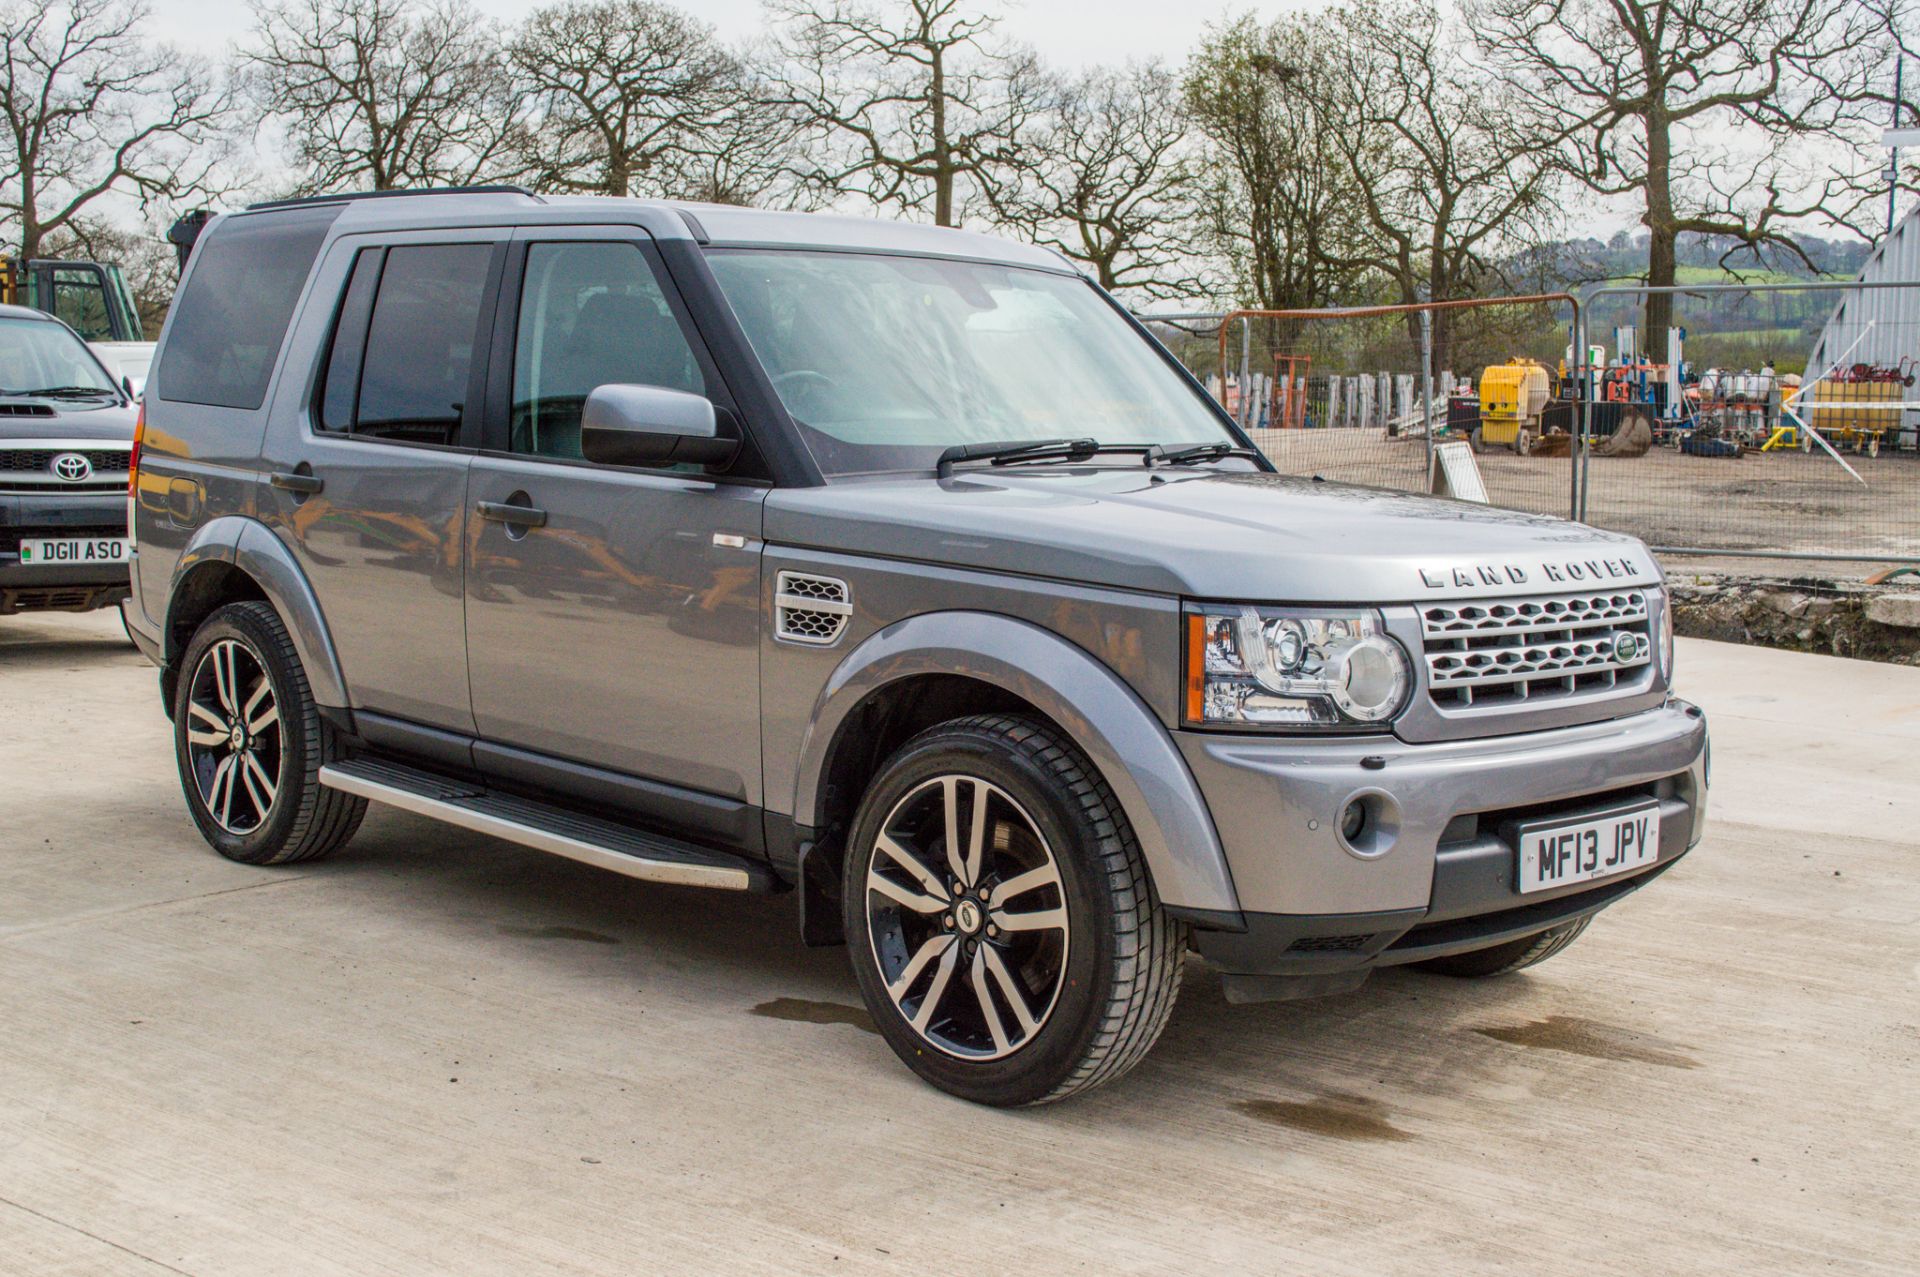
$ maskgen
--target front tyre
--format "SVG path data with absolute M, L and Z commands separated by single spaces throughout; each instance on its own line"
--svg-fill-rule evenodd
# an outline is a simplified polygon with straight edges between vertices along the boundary
M 173 719 L 177 761 L 188 809 L 206 841 L 226 858 L 250 864 L 275 865 L 316 858 L 341 847 L 355 833 L 365 812 L 365 800 L 319 785 L 318 772 L 338 751 L 332 728 L 320 717 L 290 637 L 278 615 L 264 602 L 241 602 L 219 608 L 197 629 L 183 656 L 176 688 Z
M 994 714 L 942 723 L 912 739 L 885 763 L 867 791 L 848 837 L 843 922 L 866 1006 L 890 1046 L 923 1080 L 965 1099 L 1001 1107 L 1049 1102 L 1118 1078 L 1142 1058 L 1165 1026 L 1177 993 L 1184 950 L 1184 931 L 1161 907 L 1128 822 L 1107 785 L 1066 737 L 1031 719 Z

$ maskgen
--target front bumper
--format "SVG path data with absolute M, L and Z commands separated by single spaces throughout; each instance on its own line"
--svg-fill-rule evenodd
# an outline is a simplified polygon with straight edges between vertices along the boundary
M 1243 910 L 1237 917 L 1196 918 L 1195 945 L 1210 963 L 1231 976 L 1300 978 L 1307 994 L 1349 987 L 1369 969 L 1484 947 L 1594 912 L 1647 883 L 1686 853 L 1704 832 L 1708 728 L 1701 710 L 1674 699 L 1660 707 L 1607 722 L 1475 741 L 1413 746 L 1389 738 L 1313 741 L 1181 733 L 1180 744 L 1215 817 Z M 1630 875 L 1519 895 L 1511 821 L 1577 818 L 1650 798 L 1659 804 L 1661 836 L 1657 861 Z M 1371 856 L 1348 851 L 1337 832 L 1340 812 L 1353 796 L 1369 793 L 1382 796 L 1398 825 L 1390 845 Z
M 54 493 L 0 493 L 0 615 L 29 610 L 58 610 L 81 611 L 116 604 L 130 595 L 129 567 L 125 565 L 21 565 L 19 550 L 21 538 L 43 536 L 127 536 L 127 500 L 123 491 Z

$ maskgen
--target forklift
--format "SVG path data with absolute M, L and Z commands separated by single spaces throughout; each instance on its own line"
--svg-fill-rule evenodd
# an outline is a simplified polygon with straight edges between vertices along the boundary
M 27 306 L 53 315 L 70 325 L 87 342 L 141 342 L 145 340 L 140 319 L 124 276 L 119 267 L 91 261 L 47 259 L 24 260 L 14 256 L 0 256 L 0 303 Z

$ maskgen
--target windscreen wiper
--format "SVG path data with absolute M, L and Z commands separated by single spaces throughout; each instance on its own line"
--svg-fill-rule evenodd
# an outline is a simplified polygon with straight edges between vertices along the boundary
M 1235 457 L 1258 460 L 1261 455 L 1257 451 L 1227 442 L 1216 442 L 1192 446 L 1168 452 L 1161 452 L 1149 458 L 1149 464 L 1183 465 L 1220 460 Z
M 950 477 L 954 466 L 960 462 L 987 461 L 997 465 L 1026 460 L 1053 459 L 1085 460 L 1101 450 L 1101 445 L 1093 438 L 1069 439 L 1064 438 L 1018 442 L 999 442 L 956 445 L 948 448 L 937 458 L 936 475 L 942 479 Z
M 1108 444 L 1089 438 L 1005 443 L 987 443 L 959 445 L 947 449 L 938 460 L 937 471 L 940 478 L 949 477 L 956 463 L 974 461 L 986 461 L 995 466 L 1064 461 L 1075 462 L 1088 460 L 1100 454 L 1136 454 L 1148 468 L 1160 464 L 1183 465 L 1235 456 L 1258 460 L 1260 454 L 1232 443 L 1210 443 L 1168 451 L 1161 444 Z
M 120 397 L 121 392 L 116 389 L 100 387 L 74 386 L 51 387 L 21 390 L 8 390 L 2 393 L 17 397 L 60 398 L 93 397 Z

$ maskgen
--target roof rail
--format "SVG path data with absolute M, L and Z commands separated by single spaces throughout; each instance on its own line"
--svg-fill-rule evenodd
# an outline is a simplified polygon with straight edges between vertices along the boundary
M 328 194 L 264 201 L 248 205 L 246 211 L 259 211 L 327 203 L 401 197 L 449 195 L 498 194 L 520 195 L 545 203 L 540 195 L 518 184 L 481 185 L 448 187 L 410 188 Z

